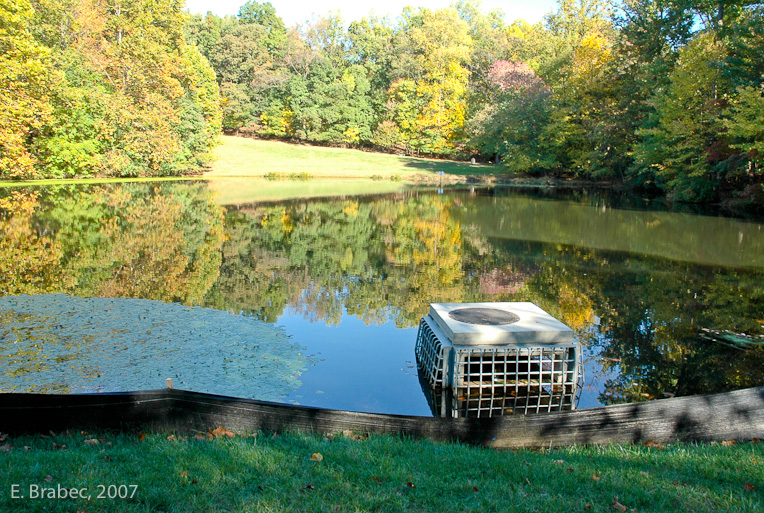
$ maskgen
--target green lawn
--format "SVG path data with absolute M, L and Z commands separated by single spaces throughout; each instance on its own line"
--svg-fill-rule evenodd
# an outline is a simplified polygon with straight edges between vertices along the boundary
M 211 439 L 160 434 L 98 434 L 79 433 L 68 436 L 40 436 L 10 437 L 0 443 L 0 511 L 101 512 L 269 512 L 294 511 L 317 512 L 493 512 L 595 512 L 636 511 L 641 513 L 698 512 L 764 512 L 764 446 L 758 443 L 698 445 L 577 447 L 542 451 L 503 451 L 387 436 L 372 437 L 262 434 Z M 91 499 L 30 498 L 31 488 L 40 493 L 43 488 L 87 489 Z M 107 498 L 96 498 L 100 490 Z
M 366 152 L 352 149 L 333 148 L 302 145 L 229 136 L 222 136 L 222 143 L 215 151 L 216 159 L 210 172 L 206 173 L 204 177 L 261 177 L 271 173 L 277 175 L 288 176 L 294 174 L 306 173 L 315 178 L 369 178 L 373 176 L 384 178 L 397 177 L 404 179 L 417 175 L 437 175 L 439 171 L 460 176 L 479 174 L 492 174 L 496 170 L 493 166 L 461 162 L 403 157 L 387 154 Z
M 354 179 L 318 179 L 305 181 L 297 180 L 267 180 L 262 178 L 252 177 L 250 178 L 212 178 L 208 183 L 209 188 L 216 193 L 216 201 L 222 205 L 237 205 L 260 201 L 273 201 L 298 198 L 336 197 L 392 193 L 412 187 L 401 182 Z

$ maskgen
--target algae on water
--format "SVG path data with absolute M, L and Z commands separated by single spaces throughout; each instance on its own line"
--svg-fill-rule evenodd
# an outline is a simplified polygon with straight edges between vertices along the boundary
M 80 298 L 62 294 L 0 296 L 0 392 L 79 393 L 155 389 L 164 387 L 166 378 L 173 378 L 176 387 L 187 390 L 275 401 L 281 400 L 301 385 L 300 376 L 309 363 L 300 346 L 290 341 L 283 329 L 248 316 L 212 309 L 151 300 L 123 298 Z

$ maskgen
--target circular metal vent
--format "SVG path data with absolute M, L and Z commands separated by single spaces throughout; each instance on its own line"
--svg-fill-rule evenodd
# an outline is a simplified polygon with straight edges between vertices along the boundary
M 451 311 L 448 315 L 453 319 L 457 321 L 469 324 L 484 325 L 498 325 L 511 324 L 521 320 L 517 315 L 509 311 L 490 308 L 481 308 L 462 308 Z

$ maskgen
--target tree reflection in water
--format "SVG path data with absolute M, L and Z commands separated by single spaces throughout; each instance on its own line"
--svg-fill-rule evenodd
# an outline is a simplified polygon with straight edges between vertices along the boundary
M 761 222 L 665 211 L 634 202 L 627 204 L 605 194 L 580 192 L 560 197 L 529 191 L 454 191 L 441 195 L 417 192 L 348 199 L 299 200 L 219 207 L 203 183 L 6 190 L 0 208 L 0 271 L 2 294 L 65 292 L 79 296 L 113 296 L 164 300 L 252 314 L 266 322 L 276 322 L 289 306 L 292 312 L 333 326 L 346 315 L 359 317 L 370 327 L 391 321 L 398 327 L 415 327 L 432 302 L 531 301 L 569 325 L 609 377 L 599 390 L 599 402 L 607 404 L 762 385 L 764 374 L 764 347 L 760 344 L 738 345 L 715 342 L 708 331 L 755 335 L 764 334 L 764 235 Z

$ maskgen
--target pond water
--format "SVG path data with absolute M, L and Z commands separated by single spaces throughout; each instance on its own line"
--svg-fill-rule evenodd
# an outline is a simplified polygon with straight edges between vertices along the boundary
M 324 197 L 284 200 L 266 192 L 270 184 L 214 181 L 0 189 L 0 391 L 79 392 L 161 388 L 170 376 L 179 388 L 340 409 L 420 415 L 432 414 L 413 353 L 419 321 L 433 302 L 525 301 L 534 303 L 570 327 L 583 348 L 585 380 L 578 408 L 764 385 L 764 222 L 703 212 L 671 210 L 659 202 L 601 192 L 492 188 L 479 189 L 415 190 L 387 184 L 377 194 L 358 196 L 358 185 L 319 188 Z

